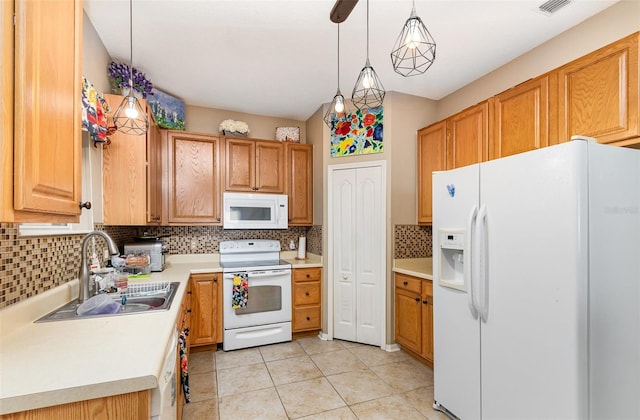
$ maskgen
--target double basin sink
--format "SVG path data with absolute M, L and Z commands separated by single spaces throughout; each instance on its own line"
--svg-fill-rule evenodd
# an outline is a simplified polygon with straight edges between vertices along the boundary
M 150 312 L 168 310 L 170 308 L 180 283 L 178 282 L 171 282 L 157 292 L 125 295 L 126 299 L 122 300 L 122 295 L 115 294 L 110 297 L 119 302 L 124 302 L 117 313 L 110 314 L 84 315 L 78 315 L 77 310 L 80 305 L 76 299 L 51 312 L 34 322 L 41 322 L 56 321 L 117 316 Z

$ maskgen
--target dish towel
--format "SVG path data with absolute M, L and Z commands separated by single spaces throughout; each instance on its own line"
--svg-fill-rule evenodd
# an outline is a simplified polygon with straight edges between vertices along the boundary
M 83 76 L 82 81 L 82 126 L 87 129 L 92 140 L 97 143 L 104 143 L 108 141 L 107 136 L 107 122 L 106 113 L 110 111 L 108 104 L 102 96 L 97 92 L 92 84 Z
M 190 392 L 188 370 L 188 360 L 187 353 L 186 338 L 189 332 L 187 328 L 179 333 L 179 349 L 181 372 L 180 371 L 181 384 L 184 392 L 185 398 L 185 402 L 188 403 L 190 402 Z
M 232 308 L 235 309 L 246 308 L 248 300 L 248 273 L 241 273 L 239 274 L 235 274 L 233 279 L 232 298 Z

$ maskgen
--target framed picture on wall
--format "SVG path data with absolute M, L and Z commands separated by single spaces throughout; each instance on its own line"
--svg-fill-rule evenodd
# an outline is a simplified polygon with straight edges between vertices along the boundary
M 147 96 L 146 100 L 153 113 L 155 119 L 158 125 L 162 128 L 177 130 L 185 130 L 185 102 L 155 88 L 152 88 L 152 95 Z

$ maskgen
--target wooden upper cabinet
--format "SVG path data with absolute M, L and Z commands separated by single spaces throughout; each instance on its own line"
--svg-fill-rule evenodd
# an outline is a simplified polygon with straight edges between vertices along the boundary
M 31 220 L 50 221 L 54 219 L 42 218 L 42 214 L 69 216 L 66 221 L 79 221 L 82 177 L 81 172 L 81 86 L 82 8 L 81 0 L 54 2 L 17 0 L 3 3 L 3 45 L 7 39 L 6 35 L 13 30 L 15 45 L 6 45 L 9 52 L 14 51 L 13 61 L 4 62 L 5 54 L 3 50 L 3 98 L 7 98 L 6 89 L 14 89 L 13 156 L 13 209 L 20 211 L 36 213 Z M 15 6 L 15 28 L 6 28 L 4 23 L 11 24 L 5 17 L 11 4 Z M 14 86 L 10 87 L 6 82 L 13 75 Z M 14 219 L 29 221 L 30 216 L 18 217 Z M 9 145 L 3 145 L 3 152 L 10 149 Z M 13 123 L 4 120 L 3 125 Z
M 484 102 L 465 110 L 447 119 L 447 170 L 481 162 L 487 160 L 487 149 L 489 121 L 489 113 L 488 102 Z
M 273 193 L 284 193 L 284 166 L 285 162 L 284 151 L 284 146 L 281 142 L 250 139 L 225 138 L 225 191 Z
M 432 210 L 432 172 L 446 170 L 446 122 L 442 121 L 420 130 L 417 132 L 418 170 L 418 178 L 417 182 L 418 194 L 418 224 L 431 224 L 433 215 Z
M 271 141 L 256 141 L 256 157 L 255 161 L 256 173 L 255 185 L 256 191 L 268 193 L 284 193 L 284 173 L 285 168 L 284 147 L 281 142 Z
M 142 135 L 135 135 L 122 133 L 117 131 L 109 136 L 110 144 L 103 146 L 103 213 L 104 223 L 108 225 L 136 225 L 159 224 L 161 220 L 160 214 L 161 182 L 159 178 L 161 174 L 161 146 L 159 137 L 159 130 L 147 107 L 146 101 L 140 100 L 142 109 L 147 109 L 147 117 L 150 121 L 149 131 Z M 104 96 L 113 114 L 124 98 L 120 95 L 106 94 Z
M 168 194 L 168 223 L 221 224 L 220 164 L 221 160 L 220 154 L 219 137 L 214 135 L 200 134 L 178 131 L 167 131 Z
M 491 123 L 491 133 L 489 145 L 489 159 L 495 159 L 548 146 L 550 142 L 549 93 L 549 79 L 553 76 L 546 75 L 526 82 L 508 90 L 490 99 L 490 109 L 492 117 Z
M 162 220 L 162 177 L 163 171 L 162 134 L 160 128 L 155 122 L 153 118 L 150 118 L 150 126 L 147 135 L 147 155 L 148 159 L 147 170 L 147 224 L 159 224 Z M 148 115 L 153 114 L 149 108 L 147 110 Z
M 559 99 L 559 141 L 568 141 L 574 135 L 584 135 L 597 138 L 599 143 L 608 143 L 619 142 L 640 136 L 639 127 L 638 42 L 639 33 L 635 33 L 572 62 L 558 69 Z M 621 143 L 637 143 L 638 139 Z
M 289 225 L 313 225 L 313 145 L 309 144 L 287 143 L 285 147 L 286 157 L 286 176 L 285 180 L 286 184 L 285 192 L 288 196 L 288 201 Z

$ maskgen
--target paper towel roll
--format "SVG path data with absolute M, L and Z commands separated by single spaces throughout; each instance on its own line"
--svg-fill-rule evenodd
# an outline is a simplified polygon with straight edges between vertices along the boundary
M 297 259 L 306 259 L 306 237 L 300 237 L 299 240 L 298 250 L 297 255 Z

